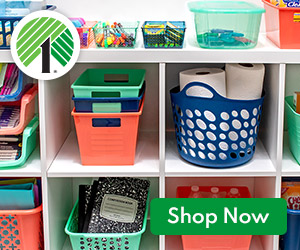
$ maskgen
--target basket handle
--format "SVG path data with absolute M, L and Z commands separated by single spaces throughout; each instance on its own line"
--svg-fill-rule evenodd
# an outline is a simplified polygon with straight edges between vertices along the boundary
M 225 98 L 218 93 L 214 88 L 207 84 L 202 82 L 190 82 L 183 88 L 181 92 L 187 97 L 190 98 L 199 98 L 206 99 L 217 100 L 222 101 L 227 99 Z M 208 97 L 198 96 L 190 95 L 187 93 L 189 89 L 193 88 L 191 87 L 198 87 L 203 88 L 209 91 L 212 95 L 212 97 Z

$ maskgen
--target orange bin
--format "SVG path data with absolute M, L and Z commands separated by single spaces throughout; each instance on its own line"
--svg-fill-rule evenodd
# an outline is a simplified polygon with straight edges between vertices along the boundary
M 266 11 L 265 15 L 266 19 L 266 27 L 267 37 L 281 49 L 300 49 L 300 8 L 289 7 L 278 7 L 270 3 L 270 0 L 262 0 L 264 4 Z
M 78 113 L 73 109 L 72 114 L 74 117 L 75 124 L 80 152 L 82 165 L 134 165 L 139 122 L 139 118 L 142 113 L 144 103 L 144 99 L 139 111 L 140 112 L 124 113 Z
M 0 245 L 0 249 L 2 244 L 4 245 L 4 249 L 27 250 L 40 250 L 44 249 L 43 231 L 42 210 L 42 205 L 34 209 L 26 210 L 9 210 L 5 211 L 0 209 L 0 236 L 1 240 Z
M 249 250 L 251 242 L 252 235 L 182 235 L 183 250 L 244 250 Z M 239 187 L 227 186 L 225 187 L 219 186 L 219 193 L 226 192 L 226 198 L 229 198 L 228 194 L 232 188 L 236 188 L 239 190 L 240 198 L 251 198 L 250 192 L 247 187 Z M 191 193 L 191 186 L 187 186 L 183 187 L 177 187 L 177 198 L 188 198 Z M 199 192 L 210 193 L 212 186 L 199 186 Z

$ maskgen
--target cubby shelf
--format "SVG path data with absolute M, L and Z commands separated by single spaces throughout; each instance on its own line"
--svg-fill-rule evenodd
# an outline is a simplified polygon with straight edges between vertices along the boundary
M 41 169 L 40 150 L 38 146 L 37 147 L 30 156 L 26 162 L 24 166 L 20 167 L 21 168 L 10 169 L 4 170 L 6 169 L 1 169 L 0 176 L 11 177 L 41 177 L 42 174 Z
M 225 168 L 215 169 L 211 168 L 199 167 L 188 162 L 180 158 L 178 151 L 175 137 L 174 132 L 167 132 L 166 153 L 166 164 L 165 168 L 166 176 L 170 177 L 175 176 L 189 176 L 193 177 L 200 176 L 216 176 L 220 177 L 225 176 L 237 176 L 241 177 L 252 176 L 276 176 L 276 170 L 269 157 L 263 145 L 260 140 L 258 140 L 255 153 L 253 159 L 249 162 L 239 167 L 233 168 Z
M 79 149 L 75 132 L 73 130 L 69 135 L 48 171 L 48 177 L 88 177 L 111 176 L 123 176 L 154 177 L 159 177 L 158 144 L 158 135 L 154 132 L 144 132 L 139 134 L 136 153 L 135 166 L 81 166 Z

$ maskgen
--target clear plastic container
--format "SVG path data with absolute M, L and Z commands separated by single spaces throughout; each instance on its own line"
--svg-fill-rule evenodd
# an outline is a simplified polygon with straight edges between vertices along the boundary
M 200 47 L 211 49 L 245 49 L 254 48 L 257 44 L 261 21 L 261 17 L 265 10 L 250 3 L 239 1 L 199 1 L 195 2 L 191 2 L 188 4 L 190 11 L 194 12 L 194 18 L 196 30 L 197 40 Z

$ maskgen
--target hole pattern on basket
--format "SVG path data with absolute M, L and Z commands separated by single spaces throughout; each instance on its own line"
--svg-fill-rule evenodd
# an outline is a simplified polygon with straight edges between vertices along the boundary
M 94 238 L 80 238 L 80 249 L 83 250 L 122 250 L 126 249 L 131 250 L 130 241 L 127 237 L 123 238 L 119 237 L 117 238 L 100 238 L 102 239 Z
M 19 223 L 16 215 L 1 215 L 0 218 L 0 249 L 7 250 L 16 250 L 20 249 L 21 242 L 20 233 Z
M 223 110 L 218 110 L 217 114 L 212 111 L 198 105 L 197 109 L 181 107 L 176 103 L 172 105 L 174 114 L 175 129 L 176 129 L 178 148 L 182 154 L 195 160 L 201 160 L 215 162 L 230 162 L 241 159 L 251 158 L 255 150 L 255 147 L 262 109 L 261 110 L 261 105 L 250 108 L 236 106 L 231 110 L 227 107 Z

